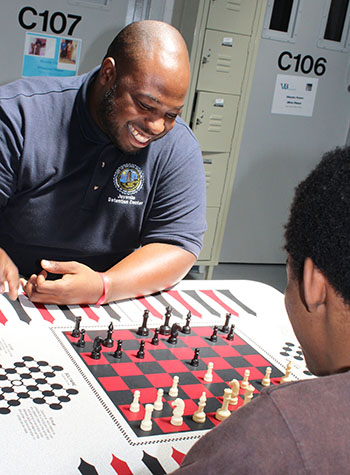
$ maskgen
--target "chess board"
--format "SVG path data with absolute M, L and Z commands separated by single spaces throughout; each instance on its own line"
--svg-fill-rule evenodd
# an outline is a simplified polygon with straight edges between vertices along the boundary
M 110 348 L 102 347 L 101 357 L 97 360 L 91 357 L 94 339 L 99 336 L 102 340 L 106 338 L 106 330 L 88 329 L 85 334 L 86 346 L 82 348 L 77 345 L 79 338 L 72 337 L 70 332 L 63 333 L 79 358 L 78 365 L 83 364 L 83 371 L 88 371 L 99 384 L 119 412 L 110 416 L 117 418 L 121 417 L 122 422 L 118 421 L 124 437 L 131 443 L 148 442 L 150 436 L 168 435 L 167 440 L 176 433 L 176 438 L 198 436 L 198 431 L 209 430 L 219 423 L 215 416 L 216 410 L 222 405 L 224 390 L 233 378 L 242 381 L 246 369 L 250 371 L 249 381 L 254 387 L 254 397 L 262 390 L 261 382 L 268 366 L 272 367 L 271 384 L 278 384 L 284 373 L 237 333 L 233 341 L 227 340 L 227 333 L 218 331 L 216 343 L 210 340 L 214 328 L 207 326 L 192 327 L 190 335 L 179 333 L 176 345 L 168 342 L 169 337 L 160 335 L 160 340 L 157 346 L 152 345 L 152 337 L 154 333 L 151 329 L 148 337 L 139 336 L 135 329 L 118 329 L 113 332 L 114 345 Z M 185 402 L 185 411 L 182 424 L 179 428 L 170 423 L 173 408 L 171 404 L 176 398 L 168 395 L 174 376 L 179 376 L 178 395 Z M 152 430 L 145 432 L 140 429 L 140 424 L 144 416 L 144 404 L 154 403 L 159 387 L 164 390 L 162 411 L 152 411 Z M 204 391 L 206 395 L 206 422 L 199 424 L 193 421 L 192 416 L 198 406 L 199 399 Z M 139 413 L 134 413 L 129 410 L 135 390 L 139 390 L 141 407 Z M 205 383 L 204 378 L 209 361 L 214 363 L 213 378 L 212 383 Z M 122 359 L 118 359 L 113 356 L 116 349 L 116 343 L 119 339 L 123 341 Z M 191 365 L 195 347 L 200 349 L 200 359 L 197 368 Z M 143 359 L 136 358 L 141 339 L 145 339 L 145 355 Z M 235 411 L 242 405 L 245 390 L 241 389 L 237 404 L 229 409 Z M 125 428 L 125 423 L 131 428 L 132 437 Z

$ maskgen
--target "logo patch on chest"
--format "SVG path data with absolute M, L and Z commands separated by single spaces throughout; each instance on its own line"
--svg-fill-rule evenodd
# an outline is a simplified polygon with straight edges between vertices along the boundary
M 136 164 L 127 163 L 122 165 L 115 171 L 113 179 L 114 186 L 122 193 L 128 195 L 133 195 L 142 189 L 144 181 L 144 175 L 141 169 Z

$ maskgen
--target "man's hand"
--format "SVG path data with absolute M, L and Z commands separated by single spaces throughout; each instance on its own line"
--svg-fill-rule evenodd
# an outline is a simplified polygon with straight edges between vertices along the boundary
M 83 264 L 74 261 L 68 262 L 62 262 L 42 260 L 41 263 L 43 270 L 37 275 L 33 274 L 28 281 L 20 279 L 24 290 L 31 301 L 48 304 L 95 304 L 103 293 L 103 282 L 99 274 Z M 46 280 L 47 272 L 58 274 L 62 274 L 62 278 L 55 280 Z
M 8 282 L 9 292 L 9 296 L 11 300 L 16 300 L 18 296 L 18 291 L 20 284 L 19 274 L 16 266 L 4 250 L 0 248 L 0 293 L 3 293 L 5 290 L 5 282 Z
M 110 283 L 106 302 L 131 298 L 151 294 L 172 286 L 185 276 L 195 262 L 196 258 L 193 254 L 174 245 L 162 243 L 150 243 L 138 249 L 106 271 Z M 31 301 L 40 303 L 61 305 L 66 304 L 96 304 L 104 292 L 104 285 L 101 276 L 86 265 L 74 261 L 68 262 L 62 262 L 41 260 L 42 270 L 39 275 L 32 275 L 28 281 L 21 279 L 22 286 Z M 53 281 L 47 279 L 47 272 L 61 274 L 63 278 Z

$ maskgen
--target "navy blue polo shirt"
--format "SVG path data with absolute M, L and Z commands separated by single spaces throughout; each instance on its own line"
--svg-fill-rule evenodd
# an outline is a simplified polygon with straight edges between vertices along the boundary
M 125 154 L 114 146 L 93 120 L 88 111 L 86 100 L 88 85 L 97 69 L 85 75 L 69 78 L 41 78 L 21 79 L 0 88 L 0 245 L 12 258 L 23 275 L 40 271 L 40 259 L 75 260 L 100 271 L 106 270 L 142 245 L 158 242 L 177 245 L 198 257 L 205 228 L 205 179 L 200 148 L 192 132 L 181 118 L 177 118 L 175 126 L 167 135 L 134 154 Z

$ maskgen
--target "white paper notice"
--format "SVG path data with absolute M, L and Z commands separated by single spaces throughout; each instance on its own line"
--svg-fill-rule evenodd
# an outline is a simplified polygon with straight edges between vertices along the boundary
M 318 82 L 318 78 L 295 76 L 277 74 L 275 88 L 271 112 L 277 114 L 282 114 L 312 117 Z

